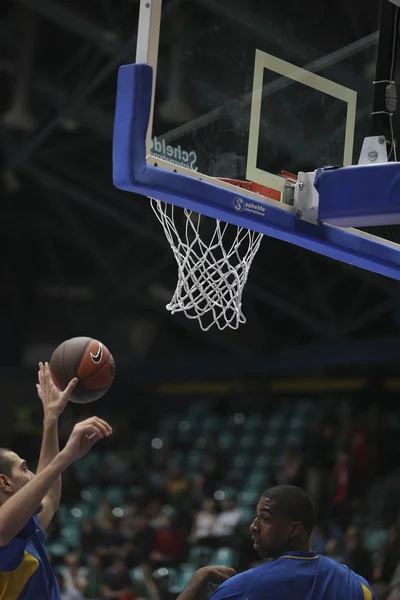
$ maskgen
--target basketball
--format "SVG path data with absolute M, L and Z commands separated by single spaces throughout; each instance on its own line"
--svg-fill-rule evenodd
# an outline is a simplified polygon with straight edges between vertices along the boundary
M 115 371 L 115 365 L 113 357 L 105 345 L 98 341 L 89 337 L 76 337 L 65 341 L 55 349 L 51 357 L 50 365 L 53 381 L 59 389 L 64 390 L 72 379 L 76 377 L 79 381 L 69 400 L 76 403 L 89 403 L 99 399 L 107 392 L 113 382 Z

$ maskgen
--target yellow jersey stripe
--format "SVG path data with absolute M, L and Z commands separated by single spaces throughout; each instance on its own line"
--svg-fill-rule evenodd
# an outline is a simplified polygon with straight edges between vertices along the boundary
M 371 591 L 365 584 L 361 583 L 361 587 L 362 586 L 364 600 L 372 600 L 372 595 Z
M 18 600 L 23 589 L 27 582 L 37 569 L 39 565 L 39 561 L 32 555 L 26 551 L 24 551 L 24 558 L 18 567 L 12 571 L 8 572 L 0 572 L 0 600 Z

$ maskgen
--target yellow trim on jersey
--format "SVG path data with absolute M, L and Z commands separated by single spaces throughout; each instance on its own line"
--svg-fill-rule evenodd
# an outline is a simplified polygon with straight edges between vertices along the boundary
M 372 600 L 372 593 L 370 589 L 361 582 L 361 584 L 363 592 L 364 600 Z
M 286 558 L 304 560 L 313 560 L 318 558 L 318 555 L 309 557 L 310 556 L 301 556 L 288 555 L 284 555 L 279 557 L 280 558 Z M 373 599 L 369 599 L 365 598 L 364 600 L 371 600 Z
M 18 567 L 12 571 L 8 572 L 0 572 L 0 600 L 18 600 L 22 591 L 30 577 L 35 573 L 39 565 L 39 561 L 32 555 L 26 551 L 24 551 L 24 558 Z

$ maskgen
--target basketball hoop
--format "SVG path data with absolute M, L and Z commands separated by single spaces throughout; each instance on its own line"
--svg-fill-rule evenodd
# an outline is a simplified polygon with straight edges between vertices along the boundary
M 221 330 L 228 328 L 236 329 L 247 321 L 242 310 L 242 296 L 252 262 L 259 248 L 263 235 L 242 227 L 235 226 L 217 219 L 212 219 L 189 210 L 180 208 L 162 201 L 151 199 L 151 206 L 163 228 L 178 265 L 178 282 L 173 296 L 166 308 L 173 314 L 182 312 L 190 319 L 197 319 L 202 330 L 207 332 L 214 324 Z M 258 184 L 225 179 L 225 181 L 265 195 L 266 188 L 260 192 Z

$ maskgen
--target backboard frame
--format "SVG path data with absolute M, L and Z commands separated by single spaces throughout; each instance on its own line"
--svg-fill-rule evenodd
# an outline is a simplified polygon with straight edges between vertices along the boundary
M 119 69 L 113 145 L 113 175 L 114 185 L 121 189 L 156 198 L 235 225 L 244 227 L 307 249 L 343 262 L 400 280 L 400 245 L 352 228 L 343 229 L 327 224 L 315 225 L 299 220 L 296 216 L 293 207 L 259 195 L 178 165 L 151 156 L 150 152 L 158 47 L 158 33 L 160 28 L 162 0 L 141 0 L 137 54 L 140 64 L 124 65 Z M 325 176 L 322 168 L 319 174 L 320 181 Z

